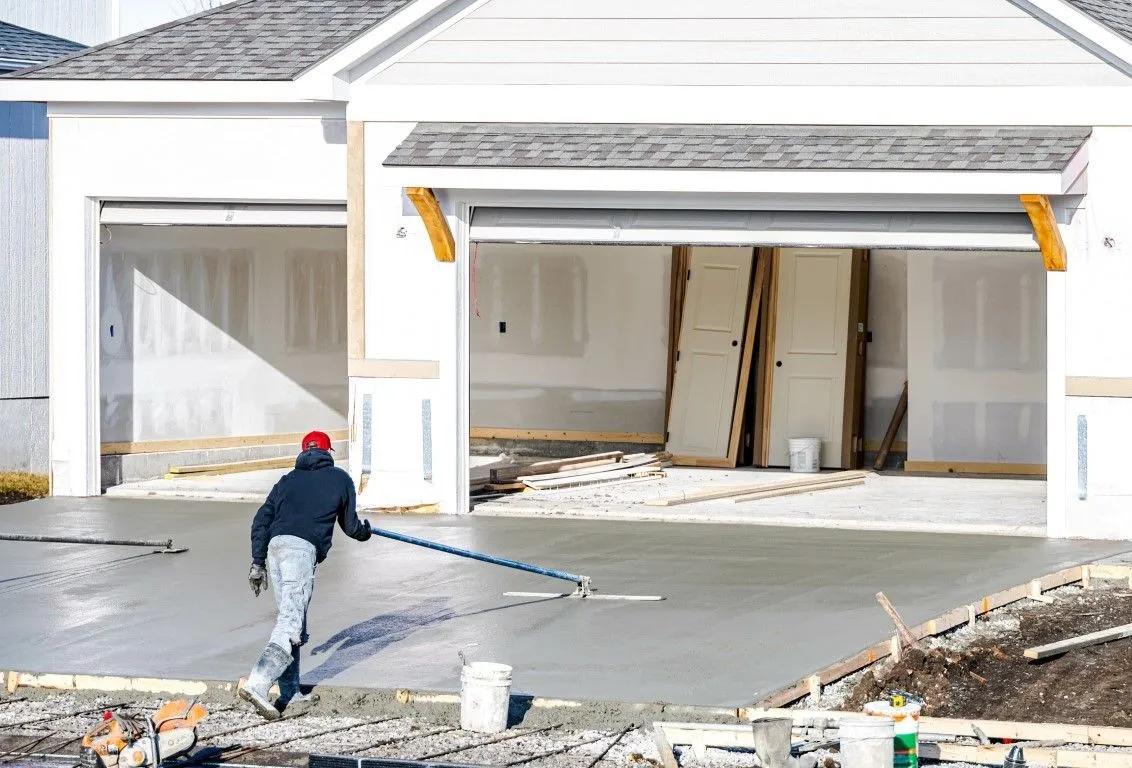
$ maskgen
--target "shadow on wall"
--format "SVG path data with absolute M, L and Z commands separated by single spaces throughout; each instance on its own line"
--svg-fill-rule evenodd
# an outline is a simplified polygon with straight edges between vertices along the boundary
M 344 235 L 341 249 L 325 247 L 326 233 L 304 237 L 305 229 L 244 228 L 193 235 L 200 227 L 162 227 L 168 242 L 154 243 L 154 228 L 117 226 L 112 233 L 103 227 L 100 336 L 104 441 L 139 440 L 302 431 L 313 418 L 323 422 L 330 413 L 343 424 L 346 416 Z M 114 234 L 120 238 L 115 251 L 106 247 Z M 253 230 L 261 230 L 265 242 L 256 244 Z M 255 360 L 268 364 L 271 370 L 255 370 Z M 237 429 L 237 424 L 257 423 L 260 427 Z M 219 232 L 232 233 L 230 245 Z M 165 386 L 154 380 L 167 375 Z

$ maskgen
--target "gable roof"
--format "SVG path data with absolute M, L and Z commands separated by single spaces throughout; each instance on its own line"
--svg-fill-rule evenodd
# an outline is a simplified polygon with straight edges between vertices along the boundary
M 709 125 L 596 124 L 421 123 L 385 160 L 384 166 L 665 169 L 995 171 L 1061 172 L 1091 133 L 1089 128 L 1024 127 Z
M 291 81 L 416 0 L 236 0 L 225 5 L 93 47 L 76 54 L 19 73 L 13 76 L 34 79 L 85 80 L 182 80 Z M 1057 0 L 1073 7 L 1132 42 L 1132 0 Z
M 0 71 L 11 71 L 42 63 L 85 48 L 82 44 L 5 22 L 0 21 Z
M 65 59 L 19 73 L 17 77 L 40 79 L 155 80 L 291 80 L 407 5 L 413 0 L 237 0 L 214 9 L 99 45 Z
M 1128 40 L 1132 41 L 1132 0 L 1064 0 L 1068 3 Z

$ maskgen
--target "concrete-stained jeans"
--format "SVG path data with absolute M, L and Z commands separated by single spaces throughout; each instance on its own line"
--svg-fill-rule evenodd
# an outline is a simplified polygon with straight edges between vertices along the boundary
M 316 564 L 316 549 L 310 542 L 294 536 L 282 535 L 272 537 L 268 546 L 267 565 L 268 577 L 276 602 L 278 616 L 269 641 L 286 650 L 297 651 L 297 647 L 307 643 L 307 611 L 313 592 Z

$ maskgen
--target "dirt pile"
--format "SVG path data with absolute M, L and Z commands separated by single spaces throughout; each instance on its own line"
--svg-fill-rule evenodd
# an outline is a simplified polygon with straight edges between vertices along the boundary
M 925 699 L 924 715 L 944 717 L 1080 723 L 1132 727 L 1132 639 L 1079 649 L 1042 662 L 1031 662 L 1022 656 L 1024 649 L 1123 624 L 1132 622 L 1132 593 L 1118 589 L 1062 594 L 1054 603 L 1025 605 L 1015 609 L 1019 620 L 1018 629 L 978 638 L 958 647 L 948 642 L 924 651 L 908 648 L 899 664 L 880 663 L 862 677 L 842 707 L 858 711 L 865 702 L 882 698 L 891 691 L 904 690 Z

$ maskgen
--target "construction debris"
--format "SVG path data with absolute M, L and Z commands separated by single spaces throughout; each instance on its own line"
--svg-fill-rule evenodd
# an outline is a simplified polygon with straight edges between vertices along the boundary
M 1024 657 L 1031 660 L 1038 660 L 1060 655 L 1072 650 L 1132 637 L 1132 624 L 1122 625 L 1026 649 L 1023 653 Z
M 544 491 L 595 485 L 603 485 L 665 476 L 660 470 L 671 464 L 671 455 L 663 452 L 626 455 L 619 451 L 542 461 L 531 464 L 500 467 L 491 469 L 490 480 L 473 487 L 473 493 L 485 494 L 503 494 L 527 491 Z
M 920 644 L 883 591 L 876 594 L 876 599 L 883 609 L 893 622 L 897 630 L 897 634 L 903 647 L 921 648 Z

